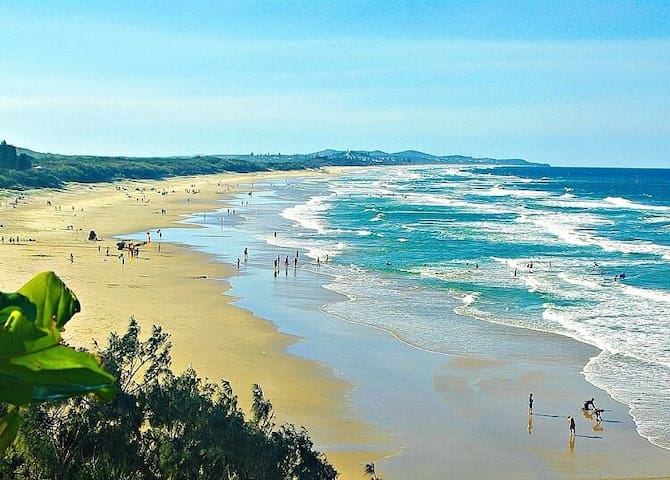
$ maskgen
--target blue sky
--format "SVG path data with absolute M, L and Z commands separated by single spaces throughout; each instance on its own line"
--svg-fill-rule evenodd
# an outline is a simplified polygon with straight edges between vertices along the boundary
M 304 153 L 325 148 L 403 150 L 412 148 L 432 153 L 521 158 L 558 165 L 574 165 L 670 167 L 670 1 L 526 2 L 289 1 L 285 2 L 226 1 L 118 1 L 110 2 L 80 1 L 9 1 L 0 6 L 0 138 L 40 151 L 121 155 L 160 155 L 263 152 Z

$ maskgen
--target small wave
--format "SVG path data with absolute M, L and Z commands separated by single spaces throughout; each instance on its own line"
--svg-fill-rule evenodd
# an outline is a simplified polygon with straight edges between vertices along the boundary
M 639 434 L 657 446 L 670 450 L 670 406 L 667 401 L 667 397 L 670 390 L 670 368 L 651 362 L 640 360 L 623 355 L 613 355 L 603 351 L 598 355 L 590 360 L 584 368 L 585 378 L 591 383 L 607 391 L 616 400 L 629 406 Z
M 665 291 L 661 291 L 636 287 L 628 285 L 625 285 L 622 289 L 623 293 L 629 295 L 648 299 L 660 302 L 670 303 L 670 293 Z
M 598 290 L 604 288 L 600 284 L 583 278 L 578 278 L 570 275 L 564 272 L 562 272 L 557 275 L 563 280 L 571 284 L 579 286 L 588 288 L 594 290 Z
M 603 350 L 607 350 L 608 346 L 603 344 L 592 332 L 587 325 L 573 319 L 568 313 L 557 310 L 554 305 L 545 303 L 542 319 L 555 323 L 557 332 L 571 337 L 582 342 L 593 345 Z
M 527 276 L 523 278 L 526 285 L 528 288 L 528 292 L 531 293 L 537 292 L 538 290 L 542 291 L 541 286 L 539 281 L 535 277 L 531 276 Z
M 529 223 L 534 224 L 566 243 L 571 245 L 582 246 L 590 245 L 599 247 L 605 251 L 612 252 L 651 254 L 660 256 L 666 260 L 670 259 L 670 246 L 661 245 L 646 241 L 637 240 L 633 241 L 613 240 L 588 233 L 587 229 L 595 225 L 607 225 L 612 221 L 587 214 L 572 215 L 568 214 L 553 214 L 549 212 L 543 212 L 542 215 L 520 215 L 515 221 L 521 223 Z
M 329 198 L 325 196 L 314 196 L 305 203 L 296 205 L 288 208 L 281 212 L 281 216 L 287 219 L 295 222 L 302 227 L 310 230 L 314 230 L 321 234 L 326 233 L 327 229 L 321 215 L 331 207 L 325 201 Z
M 549 192 L 538 190 L 533 190 L 511 189 L 498 184 L 486 191 L 477 192 L 477 195 L 484 196 L 495 196 L 493 197 L 507 196 L 523 198 L 540 198 L 550 196 Z
M 564 222 L 557 221 L 555 216 L 552 220 L 551 216 L 535 217 L 533 218 L 521 216 L 516 221 L 524 223 L 532 223 L 542 228 L 549 233 L 569 244 L 574 245 L 583 246 L 591 244 L 585 237 L 583 234 L 580 234 L 570 227 Z
M 639 210 L 666 211 L 670 211 L 670 206 L 665 206 L 651 205 L 636 203 L 621 197 L 607 197 L 603 200 L 617 207 L 621 208 Z
M 318 259 L 323 262 L 326 258 L 331 258 L 336 256 L 349 247 L 344 242 L 339 242 L 334 244 L 326 244 L 322 243 L 311 245 L 307 247 L 306 256 L 314 260 Z
M 478 297 L 480 296 L 479 292 L 473 292 L 471 293 L 466 295 L 461 298 L 462 302 L 466 305 L 470 305 L 475 302 Z

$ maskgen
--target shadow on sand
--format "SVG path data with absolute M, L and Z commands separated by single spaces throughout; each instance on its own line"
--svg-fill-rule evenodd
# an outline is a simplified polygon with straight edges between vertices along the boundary
M 564 418 L 564 416 L 562 415 L 543 414 L 541 414 L 543 413 L 534 413 L 533 416 L 545 417 L 554 418 Z

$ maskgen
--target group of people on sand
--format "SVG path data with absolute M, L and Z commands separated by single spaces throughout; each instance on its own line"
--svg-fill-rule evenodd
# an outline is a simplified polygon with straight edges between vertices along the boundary
M 21 242 L 21 240 L 18 235 L 15 237 L 9 237 L 8 242 L 8 243 L 12 244 Z M 23 238 L 24 241 L 34 242 L 36 240 L 33 238 Z M 1 243 L 5 243 L 5 238 L 3 235 L 0 239 Z
M 592 430 L 602 430 L 601 422 L 604 409 L 596 407 L 593 396 L 592 398 L 585 400 L 581 409 L 582 412 L 585 417 L 590 418 L 595 417 L 596 423 Z M 533 393 L 530 393 L 528 401 L 529 425 L 528 431 L 531 433 L 532 424 L 531 415 L 533 415 L 533 410 L 534 400 Z M 576 425 L 575 418 L 571 415 L 567 417 L 567 421 L 569 429 L 569 434 L 572 439 L 576 434 Z

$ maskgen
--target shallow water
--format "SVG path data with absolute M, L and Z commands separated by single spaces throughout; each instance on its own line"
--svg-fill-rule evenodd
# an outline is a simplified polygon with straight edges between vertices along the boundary
M 389 331 L 408 344 L 436 352 L 483 357 L 497 354 L 479 330 L 486 327 L 467 318 L 561 334 L 598 347 L 602 352 L 583 367 L 588 380 L 630 406 L 641 434 L 660 446 L 670 447 L 670 323 L 670 170 L 545 168 L 541 167 L 474 168 L 468 167 L 418 166 L 352 170 L 342 176 L 273 185 L 271 215 L 279 199 L 283 220 L 265 217 L 257 237 L 278 248 L 299 248 L 322 263 L 319 269 L 332 277 L 326 287 L 347 296 L 350 301 L 328 303 L 323 311 L 349 321 L 373 325 Z M 536 352 L 524 350 L 523 355 L 545 355 L 541 345 Z M 278 231 L 277 237 L 271 235 L 267 225 Z
M 502 358 L 523 362 L 538 358 L 573 366 L 575 352 L 550 350 L 540 341 L 526 339 L 519 349 L 519 336 L 506 334 L 510 327 L 560 334 L 594 346 L 600 350 L 582 368 L 587 379 L 630 407 L 640 434 L 659 446 L 670 447 L 670 324 L 670 170 L 646 170 L 509 167 L 416 166 L 356 169 L 339 176 L 314 177 L 254 186 L 254 193 L 236 196 L 238 215 L 228 215 L 226 211 L 190 220 L 208 226 L 207 232 L 182 231 L 184 243 L 194 244 L 229 263 L 241 258 L 243 276 L 233 279 L 233 295 L 241 296 L 240 304 L 276 322 L 289 333 L 304 335 L 310 324 L 293 320 L 278 302 L 272 309 L 270 293 L 291 303 L 290 298 L 307 298 L 296 293 L 310 285 L 321 285 L 342 296 L 320 292 L 315 300 L 329 322 L 334 318 L 386 330 L 408 346 L 433 352 L 483 358 Z M 262 284 L 253 275 L 272 276 L 274 257 L 279 255 L 279 272 L 267 297 L 253 292 Z M 324 346 L 306 341 L 293 347 L 297 353 L 321 359 Z M 245 264 L 242 252 L 246 246 L 251 254 Z M 298 269 L 292 268 L 296 250 L 299 254 Z M 284 290 L 291 281 L 295 290 Z

